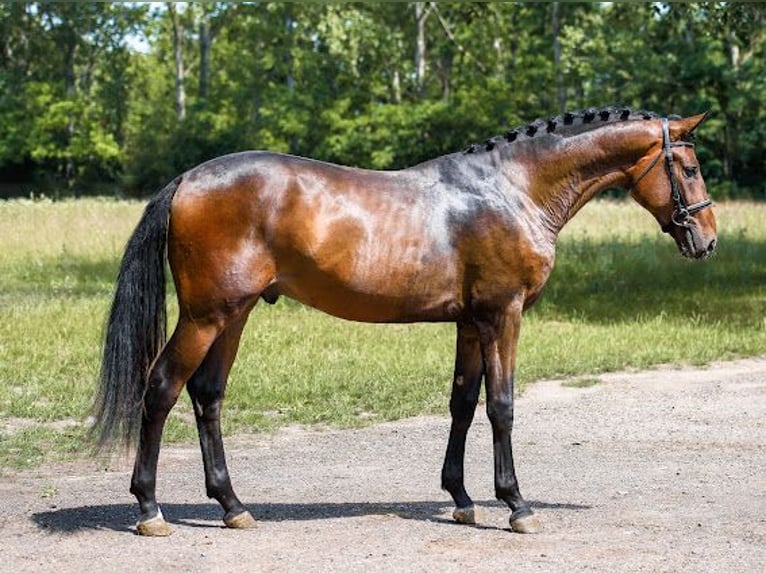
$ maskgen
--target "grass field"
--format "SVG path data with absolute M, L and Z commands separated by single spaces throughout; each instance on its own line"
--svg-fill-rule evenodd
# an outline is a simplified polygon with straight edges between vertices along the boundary
M 681 259 L 671 239 L 661 234 L 650 216 L 633 203 L 602 201 L 589 204 L 561 234 L 555 270 L 541 302 L 525 316 L 520 344 L 518 381 L 521 387 L 541 378 L 593 375 L 604 371 L 669 363 L 684 364 L 764 354 L 766 342 L 766 204 L 726 203 L 716 206 L 720 233 L 718 255 L 703 263 Z M 0 201 L 0 468 L 24 466 L 86 454 L 83 423 L 90 407 L 99 360 L 101 331 L 122 249 L 143 208 L 142 203 L 99 200 L 54 202 Z M 299 423 L 349 426 L 425 413 L 446 413 L 451 379 L 454 327 L 450 325 L 364 325 L 338 320 L 282 299 L 275 307 L 259 306 L 252 315 L 230 381 L 224 420 L 225 432 L 268 430 L 282 424 Z M 195 441 L 192 414 L 185 397 L 172 415 L 165 440 Z

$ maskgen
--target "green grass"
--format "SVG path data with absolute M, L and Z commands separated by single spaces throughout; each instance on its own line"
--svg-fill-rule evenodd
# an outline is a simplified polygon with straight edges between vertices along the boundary
M 720 235 L 718 255 L 706 262 L 691 262 L 680 258 L 671 239 L 661 234 L 650 216 L 630 202 L 596 202 L 587 206 L 561 233 L 555 269 L 542 300 L 525 316 L 520 344 L 518 382 L 522 386 L 542 378 L 570 376 L 587 383 L 599 372 L 664 364 L 704 364 L 710 361 L 763 354 L 766 346 L 766 205 L 751 203 L 722 204 L 717 207 Z M 141 203 L 87 200 L 56 203 L 19 201 L 0 202 L 0 468 L 28 466 L 86 454 L 82 425 L 91 403 L 99 360 L 101 331 L 123 245 L 144 207 Z M 367 325 L 338 320 L 283 299 L 275 306 L 259 305 L 251 316 L 230 381 L 224 418 L 225 432 L 260 431 L 291 423 L 351 426 L 421 414 L 447 412 L 454 347 L 453 325 Z M 166 441 L 194 441 L 193 417 L 185 397 L 173 413 L 165 434 Z

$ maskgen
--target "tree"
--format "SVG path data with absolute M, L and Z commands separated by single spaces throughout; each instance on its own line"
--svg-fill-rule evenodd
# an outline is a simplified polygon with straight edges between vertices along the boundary
M 458 149 L 519 124 L 570 109 L 619 104 L 666 113 L 692 114 L 710 108 L 715 113 L 700 135 L 698 148 L 709 184 L 720 194 L 763 194 L 766 83 L 763 5 L 755 3 L 416 2 L 408 3 L 161 3 L 150 9 L 143 3 L 75 3 L 29 2 L 0 4 L 0 180 L 27 181 L 65 193 L 87 193 L 108 185 L 137 194 L 150 193 L 180 172 L 214 156 L 245 149 L 270 149 L 367 167 L 394 169 Z M 140 38 L 143 48 L 131 47 Z
M 8 33 L 4 35 L 2 77 L 1 81 L 11 86 L 10 95 L 0 107 L 0 121 L 12 128 L 7 132 L 18 151 L 15 157 L 6 156 L 11 163 L 32 162 L 58 182 L 57 191 L 62 183 L 73 193 L 79 193 L 86 179 L 108 178 L 116 173 L 120 157 L 119 136 L 121 127 L 109 120 L 120 121 L 124 104 L 119 101 L 110 102 L 116 111 L 107 118 L 101 117 L 103 99 L 120 78 L 126 64 L 124 38 L 140 19 L 141 9 L 109 4 L 65 4 L 42 2 L 14 5 L 3 8 L 2 19 Z M 23 116 L 23 143 L 12 140 L 22 135 L 14 130 L 19 115 Z

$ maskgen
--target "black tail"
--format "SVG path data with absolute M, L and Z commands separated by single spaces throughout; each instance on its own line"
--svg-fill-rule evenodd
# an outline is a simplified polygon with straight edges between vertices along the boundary
M 143 393 L 149 369 L 166 340 L 166 283 L 165 273 L 167 234 L 171 201 L 180 181 L 179 176 L 151 200 L 127 245 L 119 271 L 112 305 L 105 331 L 102 363 L 99 378 L 99 387 L 94 406 L 95 423 L 90 433 L 100 451 L 109 446 L 119 438 L 128 446 L 135 444 L 141 420 Z

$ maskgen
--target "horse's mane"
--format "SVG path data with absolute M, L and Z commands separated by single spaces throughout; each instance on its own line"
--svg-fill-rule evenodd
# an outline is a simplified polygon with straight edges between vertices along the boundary
M 463 153 L 468 154 L 491 150 L 502 145 L 511 145 L 516 142 L 530 139 L 543 135 L 552 133 L 565 137 L 600 127 L 606 124 L 631 120 L 643 120 L 656 119 L 661 116 L 653 112 L 642 110 L 632 110 L 626 107 L 611 106 L 600 109 L 590 108 L 580 111 L 568 112 L 546 119 L 537 119 L 530 123 L 510 130 L 501 135 L 495 136 L 480 143 L 474 144 L 465 149 Z

